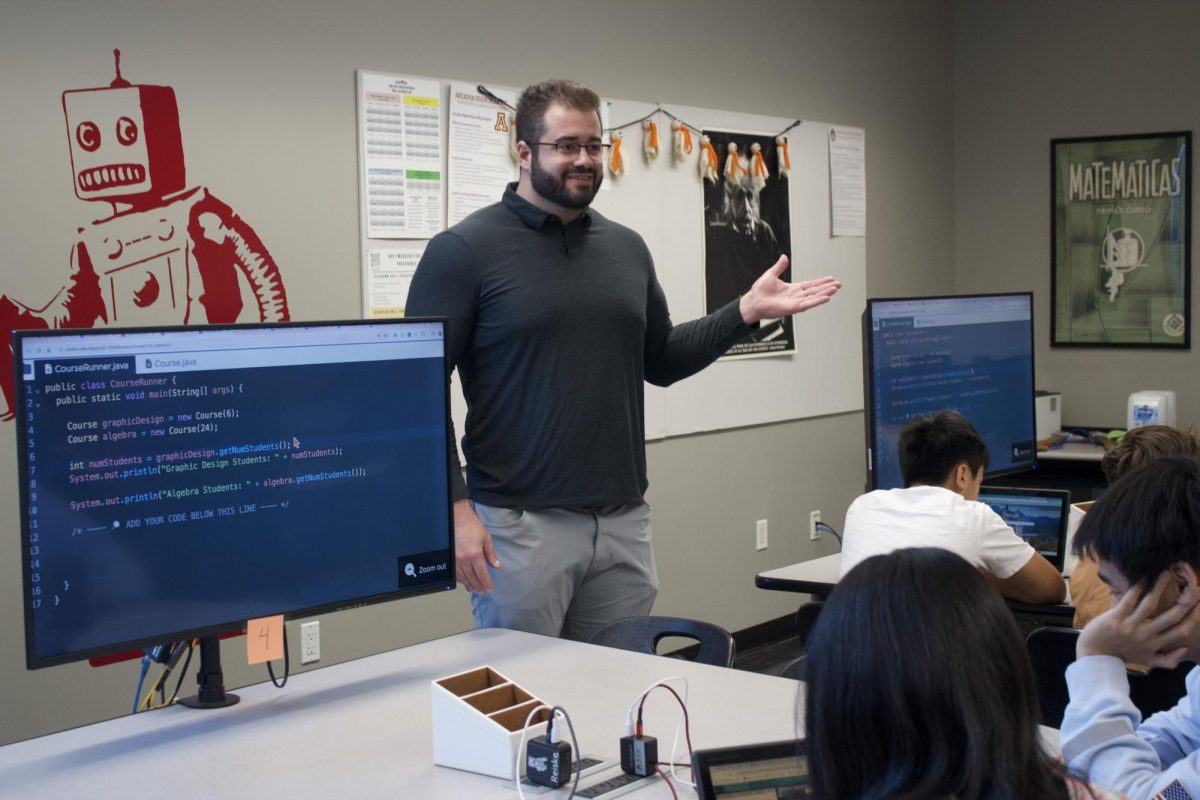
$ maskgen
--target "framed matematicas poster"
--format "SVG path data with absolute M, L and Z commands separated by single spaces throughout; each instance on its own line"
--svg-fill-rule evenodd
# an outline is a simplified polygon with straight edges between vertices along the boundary
M 1051 141 L 1052 221 L 1052 346 L 1190 348 L 1191 131 L 1167 133 L 1061 139 Z

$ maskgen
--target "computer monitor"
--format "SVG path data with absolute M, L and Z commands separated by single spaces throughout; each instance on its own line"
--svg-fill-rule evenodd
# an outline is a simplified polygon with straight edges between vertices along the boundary
M 216 648 L 216 636 L 262 616 L 301 617 L 455 587 L 447 428 L 448 410 L 444 319 L 407 319 L 386 321 L 67 331 L 18 331 L 14 336 L 27 666 L 31 669 L 196 637 Z
M 986 485 L 981 487 L 978 500 L 988 505 L 1022 538 L 1061 572 L 1063 568 L 1070 503 L 1070 492 L 1063 490 Z
M 1035 431 L 1032 293 L 1023 293 L 868 300 L 863 319 L 865 412 L 868 489 L 902 487 L 898 452 L 899 431 L 910 419 L 952 409 L 962 413 L 979 432 L 989 447 L 990 463 L 986 475 L 993 476 L 1034 468 L 1036 461 Z

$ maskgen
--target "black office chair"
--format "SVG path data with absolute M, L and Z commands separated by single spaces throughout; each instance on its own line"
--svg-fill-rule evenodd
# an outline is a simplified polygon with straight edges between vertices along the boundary
M 799 607 L 795 615 L 795 629 L 802 645 L 806 644 L 807 639 L 824 605 L 824 600 L 810 600 Z
M 786 665 L 779 671 L 778 676 L 799 681 L 806 681 L 806 665 L 807 655 L 802 655 L 797 658 Z
M 1027 638 L 1026 643 L 1038 685 L 1038 696 L 1044 725 L 1059 728 L 1069 699 L 1064 670 L 1075 660 L 1077 639 L 1080 631 L 1062 627 L 1042 627 L 1031 632 Z M 1145 718 L 1156 712 L 1172 708 L 1186 693 L 1185 677 L 1195 665 L 1191 663 L 1184 663 L 1173 669 L 1154 669 L 1147 673 L 1128 671 L 1131 700 Z
M 660 641 L 668 636 L 695 640 L 696 654 L 688 660 L 716 666 L 732 667 L 735 653 L 735 643 L 729 632 L 715 624 L 691 619 L 661 616 L 623 617 L 599 628 L 589 639 L 589 643 L 659 656 L 657 648 Z M 682 651 L 688 654 L 690 647 Z

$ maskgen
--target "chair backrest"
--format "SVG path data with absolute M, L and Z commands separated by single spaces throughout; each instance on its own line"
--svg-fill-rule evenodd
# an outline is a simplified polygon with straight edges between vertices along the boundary
M 732 667 L 736 647 L 731 634 L 720 626 L 710 623 L 691 619 L 660 616 L 642 616 L 618 619 L 601 627 L 589 639 L 589 643 L 656 655 L 658 643 L 666 637 L 677 637 L 694 640 L 699 645 L 693 661 L 716 666 Z
M 1069 698 L 1064 670 L 1075 660 L 1076 643 L 1079 631 L 1070 628 L 1052 627 L 1042 627 L 1031 632 L 1025 640 L 1037 683 L 1038 698 L 1042 716 L 1042 724 L 1059 729 Z
M 1069 698 L 1064 671 L 1075 659 L 1078 630 L 1054 627 L 1042 627 L 1031 632 L 1027 638 L 1026 643 L 1038 684 L 1038 694 L 1044 725 L 1059 728 Z M 1172 708 L 1186 693 L 1185 677 L 1195 665 L 1190 663 L 1184 663 L 1173 669 L 1154 669 L 1147 673 L 1128 671 L 1131 700 L 1145 718 L 1156 712 Z
M 807 655 L 801 655 L 783 667 L 778 673 L 779 677 L 787 678 L 799 681 L 805 681 L 807 672 L 806 664 L 807 660 Z
M 824 605 L 824 600 L 810 600 L 799 607 L 795 615 L 795 629 L 802 645 L 806 644 L 809 635 Z

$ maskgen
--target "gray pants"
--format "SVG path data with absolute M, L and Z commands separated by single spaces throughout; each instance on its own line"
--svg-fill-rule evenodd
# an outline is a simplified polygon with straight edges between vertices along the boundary
M 472 503 L 476 513 L 490 533 L 502 568 L 489 570 L 494 587 L 493 592 L 470 595 L 476 627 L 500 627 L 583 641 L 606 622 L 623 617 L 649 614 L 656 596 L 658 584 L 650 538 L 650 508 L 644 503 L 590 511 L 559 509 L 519 511 Z

